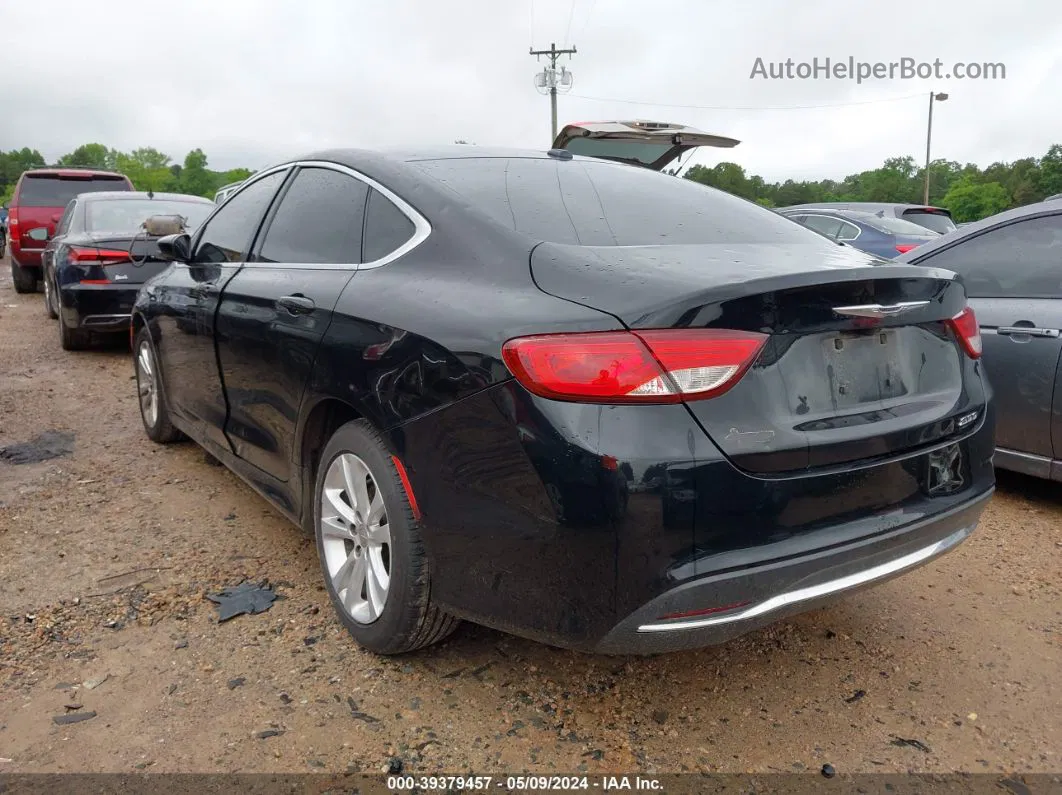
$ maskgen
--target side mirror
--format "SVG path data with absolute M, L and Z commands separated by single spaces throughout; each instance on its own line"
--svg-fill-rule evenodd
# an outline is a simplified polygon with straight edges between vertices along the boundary
M 29 231 L 27 235 L 30 238 L 36 241 L 46 241 L 48 238 L 48 231 L 46 227 L 38 227 Z
M 191 240 L 190 235 L 183 233 L 169 235 L 162 237 L 157 240 L 157 245 L 159 249 L 159 256 L 164 260 L 180 262 L 188 262 L 191 257 Z

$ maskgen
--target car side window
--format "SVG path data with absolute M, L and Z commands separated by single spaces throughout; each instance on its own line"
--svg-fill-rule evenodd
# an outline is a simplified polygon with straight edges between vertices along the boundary
M 410 240 L 415 232 L 415 226 L 412 220 L 382 193 L 374 189 L 370 193 L 366 210 L 362 256 L 362 262 L 371 263 L 387 256 Z
M 55 235 L 57 236 L 66 234 L 69 230 L 70 224 L 74 211 L 76 200 L 71 200 L 67 205 L 57 225 Z
M 199 237 L 193 257 L 192 264 L 214 264 L 245 261 L 252 238 L 261 220 L 285 176 L 286 171 L 278 171 L 268 175 L 254 182 L 222 206 L 208 221 Z
M 367 184 L 347 174 L 328 168 L 312 167 L 301 169 L 282 197 L 266 232 L 261 248 L 252 261 L 272 263 L 354 264 L 360 263 L 363 220 L 369 188 Z
M 837 236 L 840 231 L 843 222 L 839 219 L 826 216 L 816 215 L 807 215 L 805 220 L 804 225 L 833 239 L 837 239 Z
M 842 221 L 837 237 L 838 241 L 848 241 L 855 240 L 860 235 L 860 229 L 853 224 Z
M 974 298 L 1062 298 L 1062 216 L 1054 215 L 1018 221 L 966 239 L 944 250 L 918 260 L 917 264 L 950 270 L 961 275 L 968 295 Z

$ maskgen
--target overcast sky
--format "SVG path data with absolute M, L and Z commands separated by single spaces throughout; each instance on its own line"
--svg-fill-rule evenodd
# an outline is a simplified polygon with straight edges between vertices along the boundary
M 639 117 L 679 122 L 742 140 L 736 150 L 699 150 L 697 162 L 735 161 L 770 180 L 833 177 L 879 166 L 885 157 L 909 154 L 924 159 L 928 91 L 946 91 L 951 97 L 934 112 L 933 156 L 980 164 L 1040 154 L 1062 138 L 1062 8 L 1053 0 L 935 0 L 912 4 L 814 0 L 436 0 L 128 0 L 3 0 L 0 20 L 0 148 L 35 147 L 50 161 L 87 141 L 124 149 L 153 145 L 179 161 L 190 148 L 203 147 L 213 168 L 253 167 L 322 147 L 449 142 L 459 138 L 482 144 L 545 147 L 550 143 L 548 99 L 535 90 L 532 77 L 539 67 L 528 49 L 574 43 L 574 88 L 560 99 L 560 122 Z M 777 80 L 749 79 L 755 61 L 849 59 L 866 62 L 941 59 L 947 72 L 955 62 L 1003 62 L 1005 80 Z

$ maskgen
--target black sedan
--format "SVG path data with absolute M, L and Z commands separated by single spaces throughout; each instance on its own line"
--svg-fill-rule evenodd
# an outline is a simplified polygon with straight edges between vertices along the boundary
M 135 364 L 144 427 L 151 439 L 164 444 L 189 435 L 316 539 L 329 599 L 356 642 L 379 653 L 399 653 L 439 641 L 463 618 L 564 647 L 611 653 L 649 653 L 716 643 L 926 563 L 969 537 L 993 489 L 993 413 L 981 367 L 978 326 L 953 272 L 884 264 L 729 194 L 641 168 L 571 154 L 458 147 L 416 152 L 329 151 L 260 171 L 220 206 L 195 235 L 165 237 L 158 245 L 175 265 L 145 284 L 134 308 Z
M 208 199 L 189 195 L 128 192 L 97 192 L 80 194 L 68 203 L 56 227 L 56 233 L 42 253 L 42 276 L 45 287 L 45 308 L 52 319 L 58 318 L 61 344 L 65 350 L 79 350 L 88 345 L 94 333 L 119 333 L 128 335 L 131 309 L 141 284 L 167 267 L 169 262 L 158 257 L 157 237 L 141 226 L 150 216 L 180 217 L 187 228 L 194 229 L 216 206 Z

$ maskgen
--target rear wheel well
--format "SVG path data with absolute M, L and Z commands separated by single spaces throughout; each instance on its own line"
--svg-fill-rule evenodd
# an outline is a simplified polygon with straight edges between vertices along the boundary
M 131 320 L 131 339 L 135 339 L 141 328 L 145 327 L 146 322 L 142 314 L 138 312 L 133 312 Z
M 312 536 L 315 532 L 313 516 L 314 516 L 315 482 L 321 454 L 336 430 L 345 424 L 355 420 L 362 419 L 362 415 L 347 403 L 336 399 L 325 399 L 313 407 L 304 425 L 299 446 L 300 453 L 299 464 L 304 480 L 303 495 L 303 529 Z

